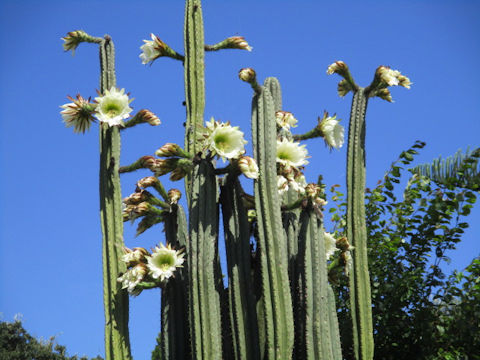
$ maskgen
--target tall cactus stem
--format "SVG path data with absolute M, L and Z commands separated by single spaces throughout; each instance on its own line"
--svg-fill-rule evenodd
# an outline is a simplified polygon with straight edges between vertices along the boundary
M 185 99 L 187 116 L 185 136 L 185 150 L 189 153 L 194 155 L 198 152 L 197 141 L 199 134 L 203 126 L 205 102 L 205 82 L 204 59 L 205 54 L 204 45 L 204 33 L 201 2 L 200 0 L 187 0 L 185 11 L 184 34 L 185 59 L 184 64 L 185 94 Z M 186 180 L 186 192 L 187 200 L 190 200 L 191 175 L 187 175 Z
M 218 283 L 220 275 L 219 271 L 217 239 L 218 227 L 217 193 L 216 180 L 212 164 L 206 160 L 199 160 L 193 171 L 192 178 L 192 195 L 190 207 L 190 218 L 189 222 L 190 240 L 188 250 L 189 303 L 190 332 L 192 353 L 196 359 L 211 360 L 222 359 L 222 329 L 219 287 Z
M 188 305 L 187 278 L 187 265 L 185 264 L 183 268 L 178 269 L 175 273 L 175 277 L 169 280 L 167 284 L 162 288 L 161 305 L 161 347 L 162 359 L 167 360 L 185 360 L 189 358 L 189 350 L 188 329 L 186 325 L 188 322 L 186 310 Z M 185 213 L 182 207 L 174 205 L 171 212 L 165 214 L 165 232 L 166 242 L 177 250 L 186 248 L 188 241 L 188 231 Z
M 365 214 L 365 167 L 366 163 L 365 156 L 365 118 L 368 99 L 368 95 L 363 88 L 359 87 L 354 93 L 351 111 L 348 140 L 347 165 L 347 239 L 354 245 L 353 258 L 353 269 L 350 273 L 350 303 L 352 320 L 354 344 L 354 351 L 356 359 L 368 360 L 373 359 L 374 347 L 371 302 L 370 282 L 368 268 L 367 245 L 367 236 Z
M 258 229 L 258 240 L 261 280 L 263 295 L 263 308 L 261 312 L 265 322 L 263 325 L 259 320 L 259 326 L 265 329 L 265 359 L 271 359 L 286 360 L 291 359 L 294 339 L 293 324 L 293 314 L 288 272 L 286 241 L 281 219 L 280 202 L 277 186 L 276 165 L 276 130 L 275 109 L 273 100 L 268 89 L 262 87 L 261 91 L 255 94 L 252 104 L 252 133 L 254 149 L 254 155 L 259 167 L 259 178 L 255 183 L 255 201 Z
M 246 211 L 243 205 L 242 197 L 243 191 L 237 177 L 228 174 L 221 189 L 220 201 L 222 205 L 222 209 L 225 237 L 225 243 L 227 259 L 228 275 L 229 279 L 228 296 L 231 329 L 233 340 L 234 359 L 239 360 L 245 359 L 254 360 L 260 359 L 260 351 L 258 341 L 258 335 L 257 320 L 251 272 L 250 230 Z
M 126 266 L 121 260 L 123 245 L 122 199 L 119 174 L 120 152 L 120 132 L 117 126 L 110 127 L 106 124 L 101 124 L 100 129 L 100 213 L 103 238 L 103 268 L 104 290 L 105 328 L 105 356 L 107 360 L 126 359 L 131 359 L 128 327 L 129 301 L 127 292 L 122 290 L 120 285 L 117 281 L 119 274 L 126 271 Z M 100 80 L 100 89 L 102 93 L 116 85 L 113 42 L 108 35 L 100 44 L 101 73 Z

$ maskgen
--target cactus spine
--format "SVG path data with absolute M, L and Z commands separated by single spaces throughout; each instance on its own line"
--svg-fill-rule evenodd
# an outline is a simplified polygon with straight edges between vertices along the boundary
M 120 273 L 125 272 L 126 268 L 125 263 L 120 260 L 124 243 L 123 238 L 122 201 L 119 172 L 120 152 L 120 132 L 118 127 L 110 127 L 104 123 L 100 127 L 100 212 L 103 237 L 103 268 L 104 290 L 105 328 L 105 354 L 107 360 L 122 359 L 131 359 L 128 328 L 129 301 L 127 292 L 122 291 L 117 279 Z M 116 85 L 114 54 L 114 47 L 113 42 L 109 36 L 105 36 L 100 45 L 101 74 L 100 81 L 100 91 L 103 93 Z
M 355 355 L 357 359 L 373 359 L 374 350 L 370 284 L 368 268 L 366 223 L 365 216 L 365 163 L 365 118 L 368 99 L 368 95 L 363 88 L 357 88 L 353 96 L 350 120 L 347 156 L 347 237 L 355 248 L 353 252 L 353 270 L 350 276 L 350 296 Z
M 258 244 L 260 257 L 263 313 L 263 317 L 265 333 L 265 359 L 291 359 L 294 339 L 292 304 L 289 283 L 286 242 L 281 220 L 280 201 L 277 187 L 276 164 L 276 131 L 275 110 L 273 100 L 268 89 L 262 87 L 260 92 L 254 96 L 252 104 L 252 133 L 254 149 L 254 155 L 259 167 L 259 178 L 255 183 L 255 205 L 258 223 Z

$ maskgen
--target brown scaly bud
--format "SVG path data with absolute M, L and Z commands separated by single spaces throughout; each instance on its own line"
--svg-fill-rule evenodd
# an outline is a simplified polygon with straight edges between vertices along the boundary
M 67 51 L 71 50 L 73 55 L 75 50 L 81 42 L 86 42 L 99 43 L 103 40 L 100 38 L 96 38 L 89 35 L 83 31 L 81 30 L 74 30 L 76 31 L 69 32 L 65 37 L 61 38 L 64 42 L 63 47 L 65 51 Z
M 328 66 L 327 70 L 327 74 L 330 75 L 334 73 L 336 73 L 342 76 L 347 76 L 348 72 L 348 66 L 342 61 L 337 61 Z
M 226 45 L 223 48 L 239 49 L 242 50 L 252 51 L 252 48 L 248 43 L 243 36 L 232 36 L 234 37 L 230 37 L 225 40 Z
M 148 201 L 148 199 L 152 197 L 152 194 L 145 190 L 140 190 L 123 199 L 123 203 L 126 205 L 136 205 L 142 202 L 147 201 Z
M 141 247 L 137 247 L 132 250 L 126 247 L 124 247 L 124 254 L 122 257 L 122 262 L 123 260 L 126 264 L 128 268 L 132 267 L 142 262 L 146 262 L 145 256 L 149 255 L 149 252 L 145 249 Z
M 243 81 L 250 83 L 252 83 L 256 82 L 256 73 L 254 69 L 250 68 L 244 68 L 239 71 L 239 78 Z
M 148 176 L 150 177 L 145 177 L 139 180 L 136 185 L 137 190 L 140 190 L 145 188 L 154 186 L 158 184 L 159 184 L 159 180 L 156 177 L 152 176 Z
M 161 176 L 166 174 L 172 171 L 176 168 L 178 162 L 178 158 L 170 158 L 168 159 L 155 159 L 154 163 L 149 168 L 151 171 L 155 173 L 155 176 Z
M 180 167 L 178 167 L 171 172 L 170 179 L 172 181 L 176 181 L 180 180 L 186 176 L 188 172 L 184 169 Z
M 170 189 L 168 192 L 169 203 L 172 205 L 173 204 L 177 204 L 180 199 L 182 195 L 179 189 Z
M 388 88 L 382 88 L 374 92 L 374 96 L 376 96 L 380 98 L 389 102 L 393 102 L 393 100 L 390 92 Z
M 145 155 L 147 156 L 143 156 L 140 160 L 141 161 L 141 165 L 143 168 L 147 168 L 151 169 L 156 163 L 157 158 L 156 160 L 153 156 L 151 156 Z
M 350 245 L 346 237 L 342 237 L 336 240 L 336 247 L 342 251 L 348 251 L 353 249 L 354 247 Z
M 321 193 L 321 187 L 318 185 L 314 183 L 309 183 L 305 188 L 305 190 L 307 197 L 313 200 L 317 198 Z
M 155 155 L 159 157 L 170 157 L 174 156 L 185 157 L 189 157 L 187 153 L 178 145 L 173 143 L 167 143 L 164 145 L 155 152 Z
M 139 111 L 139 115 L 141 118 L 143 123 L 144 122 L 149 124 L 152 126 L 157 126 L 161 124 L 161 122 L 159 118 L 152 112 L 146 109 L 143 109 Z
M 125 221 L 129 220 L 133 221 L 137 218 L 147 214 L 151 207 L 149 203 L 144 201 L 136 205 L 127 205 L 123 212 L 122 211 L 123 221 Z

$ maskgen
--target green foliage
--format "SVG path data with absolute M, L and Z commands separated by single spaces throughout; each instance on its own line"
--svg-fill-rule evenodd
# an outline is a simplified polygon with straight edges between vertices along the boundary
M 89 360 L 86 356 L 79 357 L 75 355 L 71 357 L 67 355 L 65 346 L 57 344 L 53 336 L 46 341 L 38 340 L 27 332 L 19 319 L 12 322 L 0 322 L 0 360 L 28 360 L 32 359 L 39 360 Z M 103 360 L 100 355 L 90 360 Z
M 470 300 L 480 297 L 478 282 L 469 286 L 461 274 L 447 279 L 440 266 L 441 262 L 449 262 L 448 251 L 454 249 L 468 225 L 462 218 L 468 215 L 476 199 L 476 194 L 471 190 L 454 186 L 453 179 L 437 184 L 425 177 L 413 174 L 408 182 L 401 199 L 396 190 L 400 183 L 404 166 L 411 163 L 415 154 L 425 144 L 418 142 L 412 148 L 403 152 L 375 189 L 366 191 L 366 214 L 373 311 L 375 342 L 375 359 L 402 359 L 425 358 L 442 353 L 446 360 L 447 353 L 472 356 L 476 354 L 471 339 L 476 337 L 478 345 L 479 328 L 470 325 L 479 306 Z M 343 331 L 342 342 L 347 358 L 352 358 L 348 333 L 348 289 L 340 277 L 340 285 L 338 289 L 340 327 Z M 470 283 L 478 269 L 478 260 L 474 260 L 468 271 Z M 340 194 L 336 194 L 340 204 L 334 215 L 338 220 L 343 210 Z M 469 332 L 454 329 L 464 323 Z M 452 300 L 459 303 L 452 306 Z M 463 289 L 457 288 L 462 283 Z M 454 332 L 455 340 L 451 339 Z

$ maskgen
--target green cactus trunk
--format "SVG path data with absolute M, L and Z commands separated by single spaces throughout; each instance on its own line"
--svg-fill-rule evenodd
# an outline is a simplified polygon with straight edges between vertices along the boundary
M 356 359 L 373 359 L 374 350 L 370 284 L 368 268 L 367 237 L 365 214 L 365 150 L 365 119 L 368 97 L 363 88 L 358 88 L 354 93 L 350 118 L 347 159 L 347 239 L 354 246 L 353 255 L 353 269 L 350 273 L 350 305 L 353 327 L 354 349 Z
M 291 359 L 294 339 L 292 302 L 289 284 L 287 250 L 285 235 L 283 230 L 279 196 L 277 186 L 276 163 L 276 132 L 275 109 L 273 100 L 268 89 L 262 87 L 261 92 L 254 96 L 252 104 L 252 133 L 254 149 L 254 155 L 259 167 L 259 178 L 255 183 L 255 202 L 258 224 L 258 251 L 261 270 L 262 297 L 261 302 L 263 308 L 259 314 L 259 328 L 264 330 L 265 338 L 263 358 L 270 359 L 286 360 Z
M 162 289 L 161 302 L 161 348 L 162 360 L 185 360 L 190 358 L 188 322 L 188 318 L 186 310 L 188 307 L 187 270 L 187 264 L 184 267 L 176 270 L 175 275 Z M 175 249 L 185 249 L 188 242 L 188 232 L 186 216 L 182 207 L 173 205 L 171 211 L 165 215 L 165 235 L 167 244 L 169 244 Z
M 247 213 L 242 202 L 242 195 L 243 191 L 237 177 L 228 174 L 221 189 L 220 201 L 222 205 L 223 222 L 224 226 L 228 273 L 228 292 L 229 318 L 233 341 L 234 359 L 239 360 L 248 359 L 255 360 L 260 359 L 260 351 L 258 341 L 258 329 L 254 295 L 252 286 L 250 236 L 250 226 L 248 222 Z
M 189 224 L 190 244 L 188 248 L 189 298 L 190 337 L 193 358 L 208 360 L 222 359 L 222 328 L 220 300 L 222 294 L 220 289 L 221 281 L 220 265 L 218 259 L 217 235 L 218 230 L 217 185 L 212 164 L 208 161 L 201 159 L 195 166 L 192 176 L 192 193 L 190 209 L 190 220 Z
M 303 289 L 299 292 L 303 295 L 303 308 L 296 308 L 296 324 L 302 324 L 297 333 L 298 338 L 295 353 L 296 359 L 312 360 L 317 359 L 341 359 L 341 352 L 335 303 L 329 300 L 329 290 L 324 234 L 322 223 L 313 209 L 302 210 L 300 220 L 298 272 L 301 276 Z
M 110 127 L 103 122 L 100 127 L 100 211 L 103 240 L 103 268 L 104 290 L 105 328 L 105 355 L 107 360 L 131 359 L 128 328 L 129 304 L 128 294 L 121 290 L 121 286 L 117 281 L 119 274 L 126 271 L 125 263 L 121 261 L 123 244 L 122 198 L 119 174 L 120 150 L 120 132 L 117 126 Z M 100 91 L 104 93 L 116 84 L 114 54 L 114 46 L 111 38 L 107 36 L 100 44 L 101 75 L 100 82 Z

